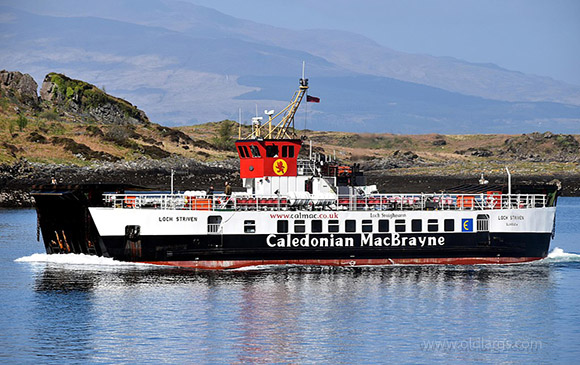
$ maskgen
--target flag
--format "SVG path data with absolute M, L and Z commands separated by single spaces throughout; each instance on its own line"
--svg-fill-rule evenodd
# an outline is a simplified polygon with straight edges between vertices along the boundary
M 315 97 L 313 96 L 307 95 L 307 102 L 311 102 L 318 103 L 320 102 L 320 98 L 319 97 Z

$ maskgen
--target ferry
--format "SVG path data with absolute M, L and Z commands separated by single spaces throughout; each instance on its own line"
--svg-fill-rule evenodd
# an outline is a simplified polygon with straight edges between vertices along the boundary
M 240 161 L 240 175 L 244 191 L 217 193 L 198 190 L 159 193 L 137 190 L 129 186 L 96 184 L 67 186 L 50 184 L 36 187 L 34 192 L 39 228 L 47 254 L 78 253 L 110 257 L 118 260 L 203 269 L 229 269 L 260 265 L 318 265 L 351 266 L 404 264 L 418 265 L 433 264 L 502 264 L 528 262 L 546 257 L 554 234 L 556 205 L 559 189 L 558 185 L 512 185 L 510 178 L 505 185 L 478 184 L 455 187 L 432 193 L 379 193 L 375 185 L 368 185 L 361 167 L 343 164 L 332 157 L 316 153 L 297 136 L 294 127 L 294 116 L 308 89 L 308 79 L 302 77 L 289 105 L 278 113 L 266 110 L 267 123 L 260 117 L 252 118 L 251 132 L 243 136 L 241 124 L 235 145 Z

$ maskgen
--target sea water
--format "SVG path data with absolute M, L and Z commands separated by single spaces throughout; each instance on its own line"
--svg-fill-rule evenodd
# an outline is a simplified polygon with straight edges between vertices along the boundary
M 36 241 L 36 215 L 34 210 L 0 210 L 0 363 L 265 363 L 382 363 L 547 362 L 576 363 L 580 357 L 580 198 L 561 198 L 558 205 L 556 234 L 548 259 L 528 264 L 464 266 L 403 266 L 344 268 L 287 266 L 283 267 L 258 267 L 218 272 L 195 271 L 119 262 L 111 259 L 77 255 L 46 255 L 42 244 Z

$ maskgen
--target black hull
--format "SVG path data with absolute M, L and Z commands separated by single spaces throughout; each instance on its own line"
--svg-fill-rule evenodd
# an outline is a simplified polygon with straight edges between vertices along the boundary
M 547 256 L 551 237 L 550 233 L 515 233 L 469 234 L 456 233 L 439 235 L 444 238 L 445 246 L 411 245 L 393 247 L 361 245 L 361 235 L 338 235 L 334 238 L 352 237 L 353 247 L 289 247 L 269 247 L 267 235 L 239 235 L 223 236 L 217 235 L 195 236 L 142 236 L 137 240 L 131 240 L 124 236 L 118 237 L 101 237 L 100 242 L 106 255 L 122 261 L 152 262 L 225 261 L 267 261 L 288 260 L 292 261 L 309 260 L 378 260 L 466 258 L 542 258 Z M 407 234 L 399 237 L 416 238 L 429 236 Z M 299 240 L 306 235 L 291 235 Z

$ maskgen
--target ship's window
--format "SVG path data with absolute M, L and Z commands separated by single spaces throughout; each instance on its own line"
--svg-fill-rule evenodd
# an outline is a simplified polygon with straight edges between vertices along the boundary
M 129 225 L 125 227 L 125 237 L 130 240 L 133 241 L 138 240 L 140 235 L 140 226 L 138 225 Z
M 411 224 L 412 232 L 421 232 L 422 230 L 422 220 L 418 219 L 413 219 L 412 221 L 411 219 Z
M 438 227 L 438 220 L 436 219 L 428 219 L 427 227 L 429 232 L 437 232 L 439 228 Z
M 309 179 L 305 181 L 305 191 L 306 191 L 312 194 L 313 190 L 313 180 L 311 179 Z
M 222 218 L 221 216 L 208 216 L 208 233 L 217 233 L 221 230 L 220 229 Z
M 247 156 L 244 151 L 243 146 L 238 146 L 239 153 L 241 158 L 246 158 Z
M 277 145 L 270 145 L 266 146 L 266 157 L 278 157 L 279 150 Z
M 288 221 L 286 220 L 280 220 L 278 221 L 277 222 L 277 232 L 280 233 L 288 233 Z
M 372 232 L 373 230 L 372 220 L 363 220 L 362 223 L 362 232 Z
M 306 229 L 305 228 L 305 221 L 303 220 L 296 220 L 294 223 L 294 232 L 297 233 L 305 233 Z
M 245 220 L 244 223 L 244 232 L 247 233 L 255 233 L 256 231 L 255 224 L 255 220 Z
M 286 157 L 293 158 L 295 149 L 294 146 L 282 146 L 282 157 Z
M 397 219 L 399 220 L 395 220 L 395 232 L 405 232 L 406 228 L 405 227 L 405 220 Z
M 387 220 L 379 220 L 379 232 L 388 232 L 389 230 L 389 221 Z
M 346 220 L 345 223 L 345 231 L 348 232 L 355 232 L 356 230 L 356 221 L 354 220 Z
M 330 233 L 339 232 L 339 221 L 337 220 L 329 220 L 328 225 L 328 230 Z
M 249 158 L 250 156 L 250 154 L 247 148 L 247 146 L 242 146 L 244 152 L 244 156 L 245 154 L 246 158 Z
M 258 147 L 255 145 L 250 145 L 250 149 L 254 158 L 259 158 L 261 157 L 260 154 Z
M 489 215 L 485 214 L 481 214 L 477 215 L 477 231 L 480 232 L 488 232 L 489 230 Z
M 314 233 L 318 233 L 322 232 L 322 220 L 314 220 L 312 221 L 311 222 L 311 231 Z
M 448 232 L 454 231 L 454 220 L 452 219 L 445 219 L 444 222 L 444 230 Z

